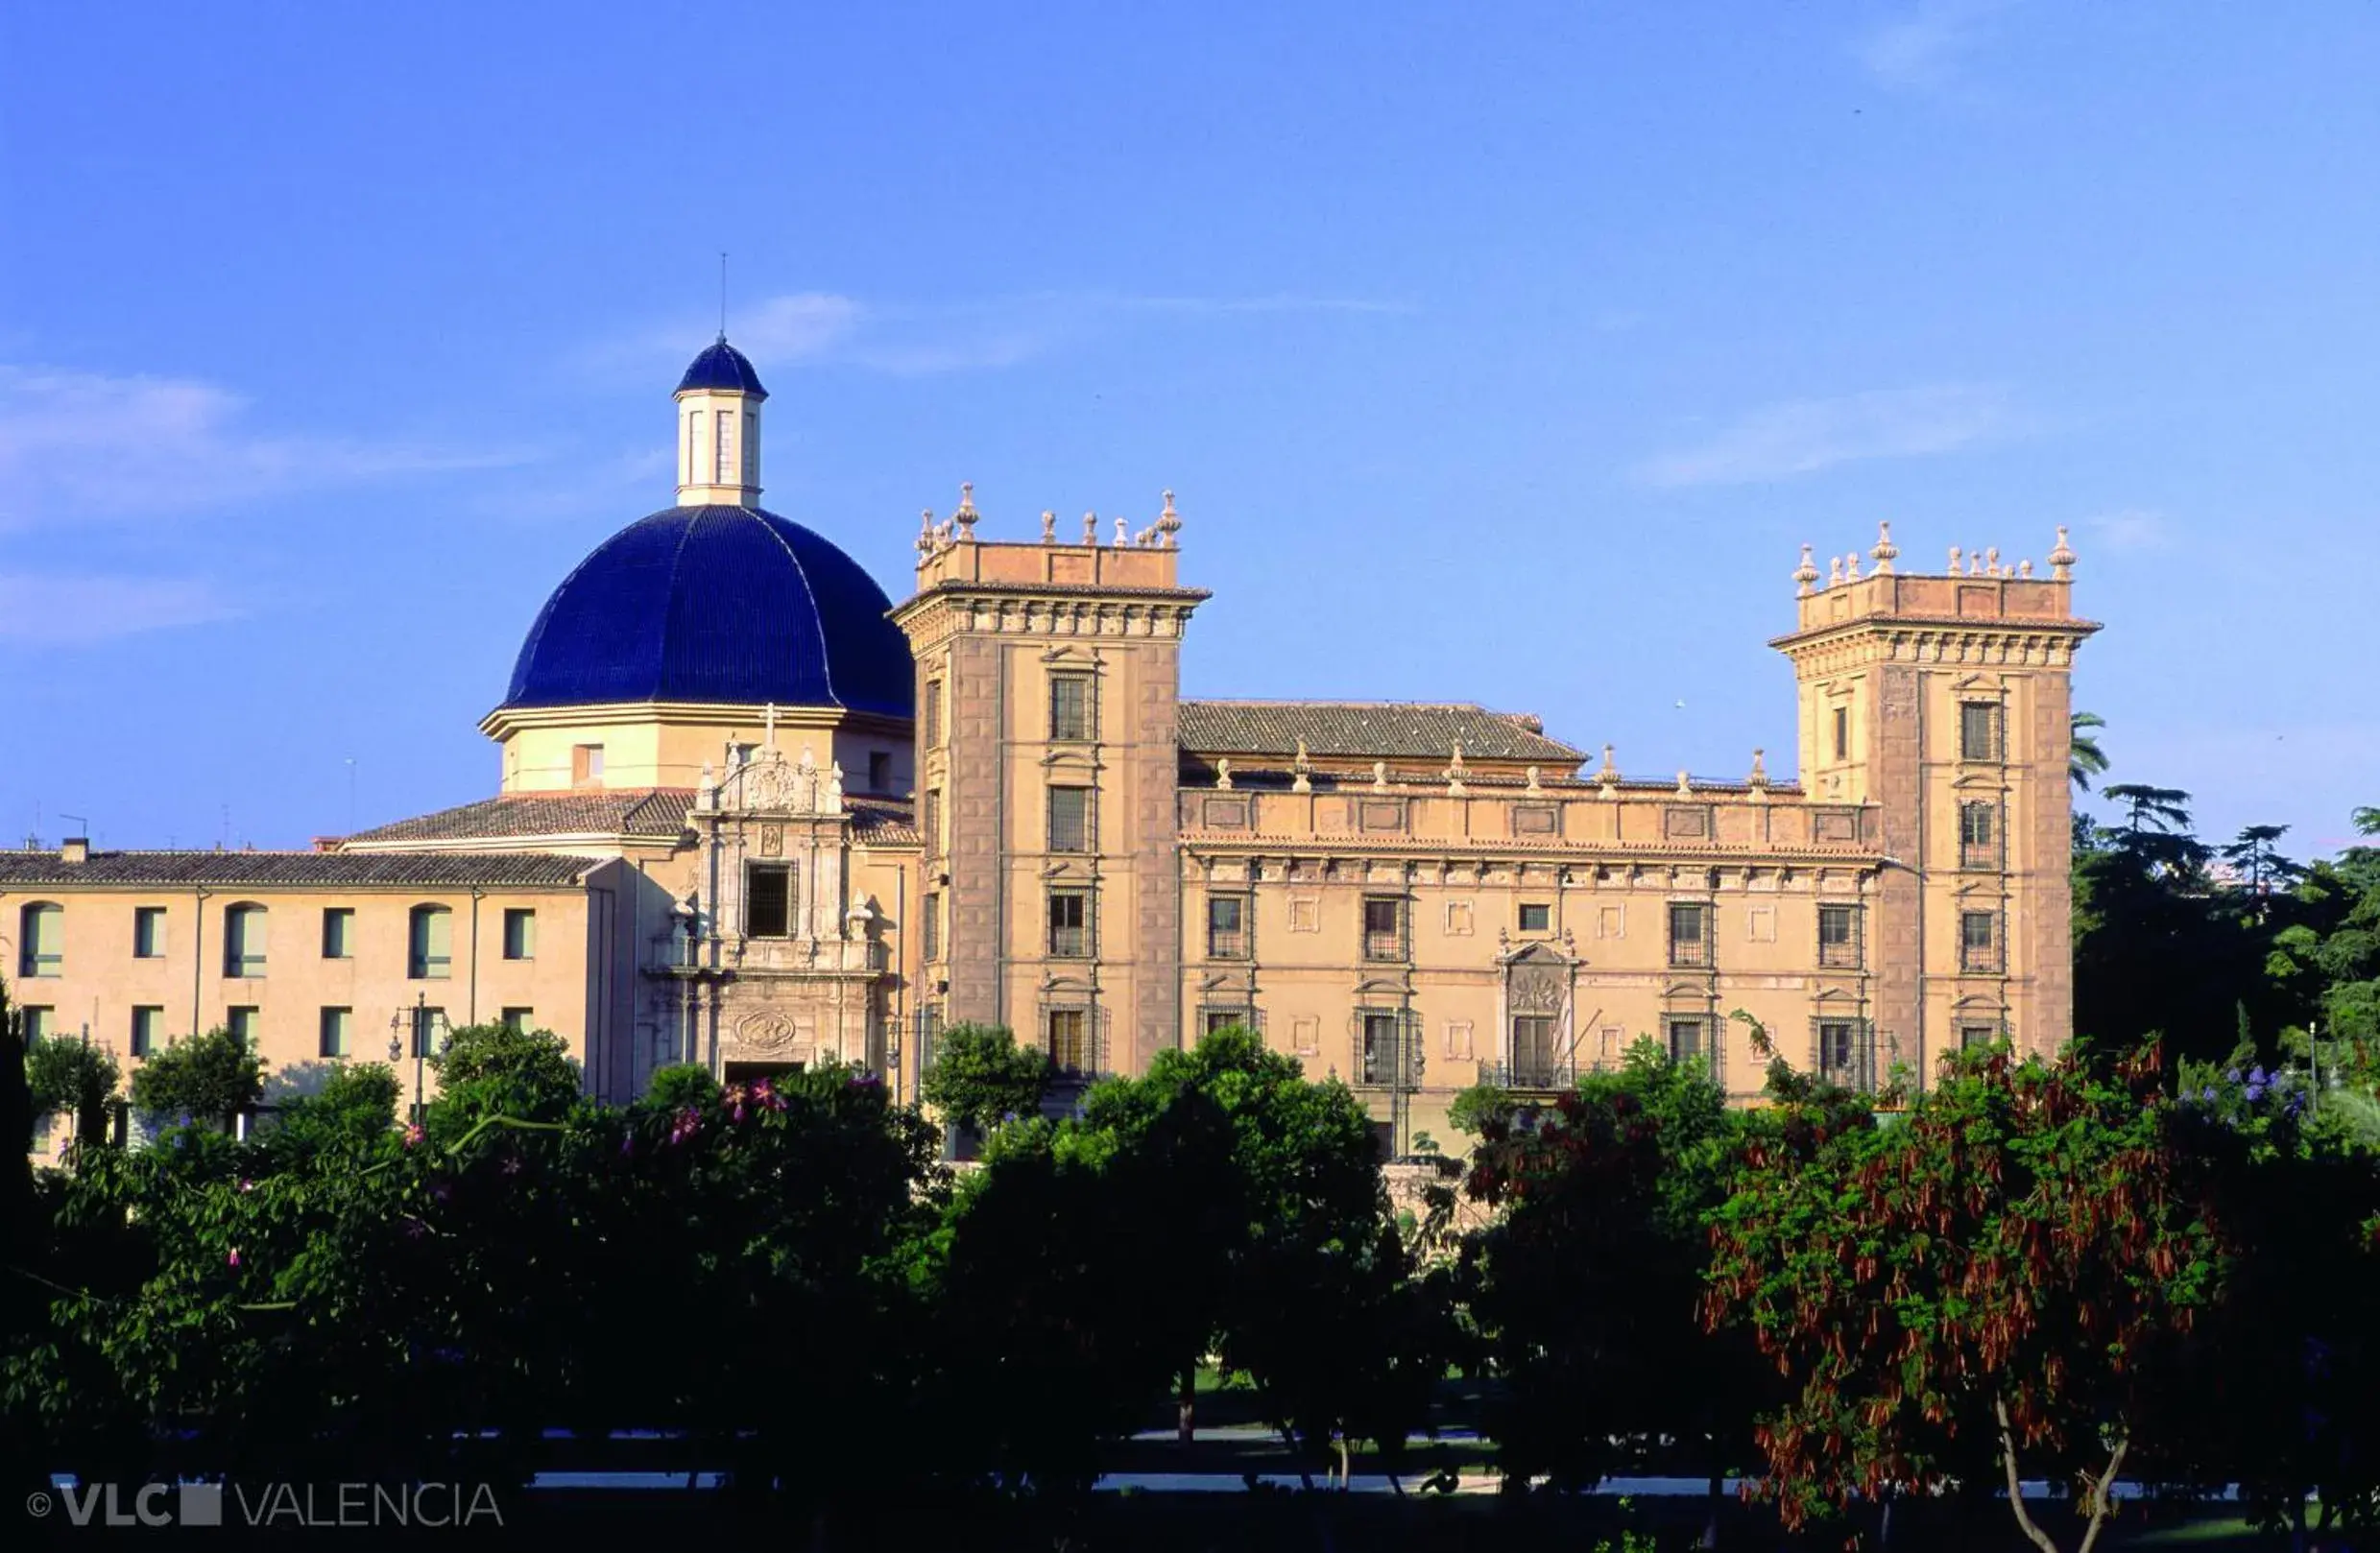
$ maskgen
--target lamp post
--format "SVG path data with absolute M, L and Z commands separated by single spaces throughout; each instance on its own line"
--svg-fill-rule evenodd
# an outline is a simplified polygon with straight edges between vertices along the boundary
M 444 1017 L 443 1010 L 432 1010 L 426 1004 L 426 994 L 418 993 L 416 1004 L 410 1009 L 400 1008 L 391 1018 L 392 1037 L 389 1047 L 389 1058 L 393 1065 L 402 1059 L 404 1043 L 398 1032 L 410 1029 L 415 1070 L 415 1092 L 410 1120 L 420 1123 L 424 1103 L 424 1067 L 435 1027 Z

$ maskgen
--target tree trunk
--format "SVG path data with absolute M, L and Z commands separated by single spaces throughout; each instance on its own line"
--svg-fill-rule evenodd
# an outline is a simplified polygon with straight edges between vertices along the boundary
M 2061 1553 L 2056 1544 L 2031 1517 L 2023 1502 L 2013 1430 L 2005 1399 L 1995 1398 L 1995 1408 L 2007 1490 L 2013 1514 L 2024 1535 L 2042 1553 Z
M 1725 1465 L 1719 1433 L 1712 1431 L 1706 1434 L 1709 1450 L 1705 1524 L 1698 1546 L 1704 1549 L 1717 1549 L 1719 1544 L 1719 1526 L 1725 1473 Z
M 1178 1396 L 1177 1443 L 1186 1448 L 1193 1443 L 1194 1437 L 1196 1364 L 1194 1360 L 1181 1371 Z

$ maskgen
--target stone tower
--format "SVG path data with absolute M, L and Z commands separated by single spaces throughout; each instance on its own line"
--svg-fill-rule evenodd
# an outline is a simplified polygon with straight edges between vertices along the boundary
M 925 853 L 919 920 L 923 966 L 918 999 L 926 1031 L 957 1021 L 1005 1024 L 1069 1073 L 1141 1072 L 1158 1049 L 1180 1042 L 1176 717 L 1181 636 L 1204 592 L 1178 585 L 1173 506 L 1137 537 L 1118 518 L 1113 541 L 1101 543 L 1089 514 L 1079 542 L 1060 542 L 1047 514 L 1039 543 L 978 541 L 971 493 L 951 517 L 920 533 L 915 594 L 892 613 L 910 640 L 917 674 L 917 811 Z
M 1863 576 L 1858 554 L 1836 560 L 1822 576 L 1806 547 L 1798 571 L 1798 629 L 1773 642 L 1795 665 L 1801 769 L 1806 802 L 1857 807 L 1863 839 L 1887 858 L 1872 908 L 1873 1035 L 1880 1063 L 1901 1062 L 1927 1084 L 1945 1051 L 2006 1035 L 2022 1050 L 2053 1055 L 2072 1037 L 2070 678 L 2076 648 L 2099 627 L 2071 612 L 2072 554 L 2062 528 L 2045 578 L 2030 562 L 2004 564 L 1996 549 L 1965 555 L 1954 547 L 1943 575 L 1901 572 L 1887 524 Z

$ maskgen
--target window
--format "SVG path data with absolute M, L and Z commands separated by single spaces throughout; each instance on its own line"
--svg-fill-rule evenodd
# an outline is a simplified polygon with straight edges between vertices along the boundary
M 1046 1044 L 1052 1065 L 1065 1073 L 1087 1074 L 1096 1070 L 1090 1036 L 1090 1010 L 1080 1008 L 1048 1010 L 1046 1015 Z
M 930 893 L 924 896 L 921 904 L 920 935 L 923 959 L 929 963 L 941 959 L 941 896 Z
M 325 959 L 349 959 L 354 956 L 354 932 L 355 913 L 353 908 L 328 907 L 323 912 L 322 954 Z
M 1969 761 L 1995 761 L 2001 759 L 2002 706 L 1995 703 L 1962 703 L 1960 708 L 1960 758 Z
M 20 975 L 26 977 L 57 977 L 62 974 L 62 906 L 51 903 L 32 903 L 22 908 L 20 914 Z
M 451 974 L 451 910 L 440 905 L 419 905 L 411 909 L 409 920 L 408 977 L 414 979 L 445 979 Z
M 1361 1018 L 1358 1070 L 1360 1084 L 1367 1086 L 1387 1086 L 1394 1081 L 1399 1046 L 1400 1015 L 1393 1012 L 1366 1012 Z
M 790 936 L 792 918 L 792 880 L 790 868 L 783 865 L 756 864 L 747 866 L 744 910 L 744 933 L 751 938 L 782 938 Z
M 1833 709 L 1832 724 L 1833 758 L 1839 762 L 1848 760 L 1849 737 L 1849 707 L 1838 706 Z
M 229 978 L 254 978 L 264 976 L 266 968 L 267 925 L 266 907 L 254 904 L 239 904 L 227 907 L 225 914 L 225 975 Z
M 1708 1048 L 1705 1037 L 1705 1019 L 1700 1016 L 1671 1016 L 1666 1020 L 1667 1041 L 1671 1058 L 1678 1063 L 1707 1060 Z
M 924 746 L 928 749 L 937 748 L 942 744 L 942 718 L 941 714 L 942 681 L 938 679 L 930 679 L 926 681 L 921 699 L 920 713 L 922 721 Z
M 1404 901 L 1398 897 L 1367 896 L 1362 901 L 1362 956 L 1368 960 L 1401 960 L 1405 950 L 1404 919 Z
M 22 1039 L 28 1048 L 56 1035 L 55 1009 L 45 1006 L 25 1006 L 20 1009 Z
M 503 912 L 502 934 L 502 955 L 505 960 L 519 961 L 535 960 L 536 955 L 536 911 L 529 908 L 508 908 Z
M 1708 967 L 1712 962 L 1707 907 L 1699 903 L 1671 903 L 1669 908 L 1669 961 L 1672 967 Z
M 536 1029 L 534 1008 L 522 1006 L 507 1006 L 500 1011 L 499 1021 L 503 1027 L 516 1033 L 524 1033 Z
M 605 750 L 602 744 L 583 744 L 574 746 L 572 752 L 572 781 L 574 786 L 601 785 L 605 769 Z
M 1858 1027 L 1854 1021 L 1825 1020 L 1817 1025 L 1817 1058 L 1820 1076 L 1830 1082 L 1847 1087 L 1860 1087 L 1862 1076 L 1859 1070 Z
M 1557 1072 L 1556 1020 L 1547 1015 L 1520 1015 L 1512 1019 L 1512 1084 L 1524 1087 L 1550 1087 L 1564 1082 Z
M 1222 1031 L 1236 1028 L 1254 1030 L 1255 1023 L 1252 1012 L 1244 1008 L 1205 1008 L 1200 1013 L 1200 1028 L 1202 1036 L 1211 1036 Z
M 157 1049 L 163 1029 L 163 1008 L 156 1006 L 136 1006 L 132 1011 L 129 1049 L 132 1056 L 144 1059 Z
M 318 1055 L 325 1059 L 344 1059 L 352 1055 L 352 1009 L 346 1007 L 325 1007 L 320 1010 Z
M 1244 959 L 1249 951 L 1246 931 L 1248 902 L 1246 897 L 1236 896 L 1213 896 L 1207 901 L 1208 932 L 1207 951 L 1211 959 Z
M 1087 788 L 1052 786 L 1047 793 L 1048 848 L 1054 852 L 1081 852 L 1090 850 L 1090 811 L 1091 790 Z
M 411 1022 L 411 1053 L 415 1058 L 425 1059 L 437 1053 L 437 1032 L 445 1022 L 445 1011 L 441 1007 L 418 1006 L 407 1015 Z
M 731 743 L 729 750 L 729 763 L 732 769 L 750 765 L 757 756 L 760 747 L 757 742 Z
M 884 794 L 890 792 L 892 785 L 890 753 L 873 750 L 867 755 L 867 791 L 873 794 Z
M 1086 741 L 1094 737 L 1092 706 L 1092 680 L 1088 674 L 1053 674 L 1050 678 L 1050 738 L 1054 741 Z
M 938 856 L 941 851 L 941 831 L 942 795 L 938 789 L 929 789 L 924 796 L 921 823 L 922 836 L 925 854 L 929 857 Z
M 733 416 L 726 412 L 714 413 L 713 463 L 714 467 L 713 483 L 721 485 L 739 484 L 733 465 Z
M 1988 911 L 1965 911 L 1960 913 L 1960 969 L 1971 971 L 1994 971 L 2000 968 L 1996 914 Z
M 1048 952 L 1054 957 L 1084 958 L 1091 953 L 1087 893 L 1077 890 L 1060 890 L 1050 892 L 1048 898 Z
M 1988 801 L 1970 801 L 1959 804 L 1960 865 L 1969 868 L 1990 868 L 1998 864 L 1996 806 Z
M 1961 1050 L 1975 1050 L 1990 1046 L 2002 1039 L 2001 1028 L 1995 1024 L 1961 1023 L 1958 1028 L 1959 1044 Z
M 1858 968 L 1862 960 L 1857 908 L 1847 905 L 1821 905 L 1818 909 L 1818 965 L 1830 968 Z
M 1547 903 L 1522 903 L 1518 909 L 1519 930 L 1523 932 L 1547 932 L 1551 930 L 1551 905 Z
M 260 1038 L 260 1010 L 253 1006 L 233 1006 L 227 1009 L 225 1026 L 227 1031 L 252 1051 L 257 1050 Z
M 132 954 L 135 958 L 148 959 L 162 958 L 165 952 L 166 933 L 166 913 L 164 907 L 146 906 L 133 908 Z

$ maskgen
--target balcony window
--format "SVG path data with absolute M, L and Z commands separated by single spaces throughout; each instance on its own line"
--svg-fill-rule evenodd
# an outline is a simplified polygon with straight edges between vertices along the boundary
M 1986 911 L 1967 911 L 1960 914 L 1960 965 L 1963 971 L 1998 971 L 2001 968 L 1997 913 Z
M 145 959 L 162 958 L 165 954 L 166 937 L 166 912 L 164 907 L 145 906 L 134 908 L 133 919 L 132 950 L 134 958 Z
M 1401 1049 L 1401 1015 L 1394 1012 L 1365 1012 L 1361 1017 L 1358 1061 L 1358 1083 L 1371 1087 L 1386 1087 L 1395 1082 Z
M 1667 1043 L 1671 1059 L 1678 1063 L 1705 1063 L 1709 1060 L 1710 1044 L 1707 1039 L 1707 1020 L 1701 1016 L 1671 1016 L 1665 1021 Z
M 2000 1025 L 1988 1023 L 1962 1023 L 1958 1028 L 1959 1049 L 1965 1051 L 1986 1048 L 2000 1040 L 2003 1033 Z
M 1817 1025 L 1817 1063 L 1820 1076 L 1829 1082 L 1848 1087 L 1863 1087 L 1863 1080 L 1858 1023 L 1846 1020 L 1824 1020 Z
M 1248 902 L 1245 897 L 1237 896 L 1209 896 L 1207 904 L 1208 927 L 1208 956 L 1214 959 L 1240 959 L 1246 957 L 1248 950 L 1246 928 Z
M 62 975 L 62 941 L 63 908 L 55 903 L 33 903 L 21 908 L 19 921 L 20 938 L 19 975 L 29 978 L 51 978 Z
M 1959 811 L 1960 866 L 1966 868 L 1993 868 L 1998 866 L 2000 857 L 1996 804 L 1986 801 L 1961 802 Z
M 1210 1007 L 1200 1010 L 1199 1028 L 1202 1036 L 1212 1036 L 1226 1030 L 1235 1029 L 1254 1030 L 1256 1026 L 1253 1011 L 1243 1007 L 1219 1008 Z
M 255 904 L 238 904 L 226 908 L 224 947 L 225 976 L 237 979 L 256 978 L 265 975 L 268 920 L 266 907 Z
M 1088 894 L 1078 890 L 1051 891 L 1048 896 L 1048 951 L 1051 956 L 1063 958 L 1086 958 L 1091 953 L 1091 941 Z
M 1050 676 L 1050 737 L 1052 741 L 1069 742 L 1088 741 L 1094 737 L 1092 677 L 1086 674 L 1063 673 Z
M 408 977 L 412 979 L 447 979 L 451 974 L 452 912 L 443 905 L 417 905 L 409 914 Z
M 1557 1021 L 1550 1015 L 1519 1015 L 1511 1020 L 1511 1084 L 1518 1088 L 1544 1088 L 1561 1087 L 1568 1081 L 1559 1070 L 1563 1065 L 1557 1047 Z
M 1052 852 L 1079 853 L 1090 850 L 1091 790 L 1085 787 L 1054 786 L 1047 791 L 1047 815 L 1049 848 Z
M 1405 958 L 1405 900 L 1392 896 L 1366 896 L 1362 902 L 1362 953 L 1364 959 L 1372 961 L 1397 961 Z
M 1674 967 L 1708 967 L 1712 962 L 1709 907 L 1700 903 L 1671 903 L 1668 914 L 1670 964 Z
M 751 938 L 784 938 L 790 936 L 792 923 L 792 877 L 789 866 L 756 864 L 747 867 L 744 910 L 744 933 Z
M 1826 968 L 1857 968 L 1862 962 L 1858 909 L 1847 905 L 1823 905 L 1818 908 L 1818 965 Z
M 1091 1036 L 1091 1011 L 1084 1008 L 1049 1009 L 1045 1015 L 1046 1045 L 1052 1065 L 1062 1073 L 1088 1074 L 1097 1070 Z

